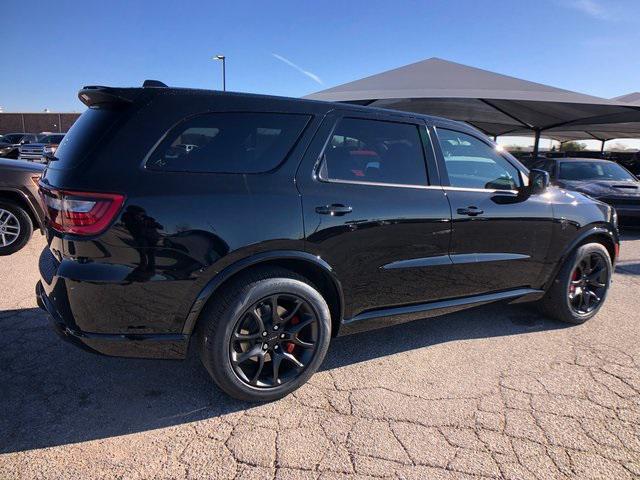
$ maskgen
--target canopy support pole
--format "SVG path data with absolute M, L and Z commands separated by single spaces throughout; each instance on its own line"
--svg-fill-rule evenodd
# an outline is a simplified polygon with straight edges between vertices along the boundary
M 535 128 L 534 131 L 535 133 L 534 142 L 532 154 L 534 161 L 537 156 L 538 156 L 539 150 L 539 146 L 541 130 L 539 128 Z
M 497 142 L 497 135 L 494 135 L 493 137 L 493 141 L 496 142 Z
M 601 140 L 601 146 L 600 153 L 604 155 L 605 147 L 606 140 L 602 139 L 604 140 Z

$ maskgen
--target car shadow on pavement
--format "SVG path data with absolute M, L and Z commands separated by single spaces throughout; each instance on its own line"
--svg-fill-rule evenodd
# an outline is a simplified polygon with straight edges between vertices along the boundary
M 640 275 L 640 262 L 635 262 L 620 262 L 616 264 L 615 269 L 615 274 L 627 275 L 631 275 L 635 276 Z
M 206 372 L 194 355 L 185 361 L 169 361 L 111 358 L 91 354 L 61 341 L 49 327 L 44 313 L 37 308 L 0 312 L 0 327 L 4 333 L 0 341 L 0 384 L 3 388 L 0 400 L 0 453 L 14 452 L 105 438 L 187 423 L 254 407 L 256 405 L 230 399 L 211 382 Z M 496 304 L 377 330 L 334 339 L 321 370 L 329 370 L 406 351 L 457 340 L 524 334 L 537 331 L 562 328 L 561 324 L 548 320 L 526 306 Z

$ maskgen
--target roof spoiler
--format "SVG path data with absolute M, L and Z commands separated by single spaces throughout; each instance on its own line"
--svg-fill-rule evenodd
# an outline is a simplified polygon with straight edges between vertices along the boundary
M 140 94 L 141 90 L 138 88 L 118 88 L 103 86 L 84 86 L 78 93 L 79 100 L 88 107 L 103 105 L 124 105 L 132 103 Z M 143 89 L 168 88 L 166 84 L 156 80 L 145 80 L 143 84 Z
M 157 80 L 149 79 L 148 79 L 143 82 L 143 88 L 168 88 L 168 86 L 162 82 Z

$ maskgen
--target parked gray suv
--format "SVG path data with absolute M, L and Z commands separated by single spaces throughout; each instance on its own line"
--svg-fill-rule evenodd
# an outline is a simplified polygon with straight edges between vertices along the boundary
M 26 161 L 2 159 L 0 157 L 0 256 L 9 255 L 21 249 L 29 240 L 35 227 L 43 233 L 43 213 L 38 194 L 38 183 L 44 169 L 43 165 Z

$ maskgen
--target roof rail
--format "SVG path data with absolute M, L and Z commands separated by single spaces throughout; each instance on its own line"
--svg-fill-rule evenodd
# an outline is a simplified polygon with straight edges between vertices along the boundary
M 160 81 L 151 79 L 146 79 L 143 84 L 143 88 L 168 88 L 168 86 L 164 83 Z

